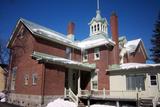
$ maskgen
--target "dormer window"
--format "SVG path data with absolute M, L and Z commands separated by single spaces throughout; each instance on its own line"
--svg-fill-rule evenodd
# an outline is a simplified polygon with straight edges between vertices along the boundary
M 88 51 L 86 49 L 83 53 L 83 62 L 87 62 L 88 60 Z

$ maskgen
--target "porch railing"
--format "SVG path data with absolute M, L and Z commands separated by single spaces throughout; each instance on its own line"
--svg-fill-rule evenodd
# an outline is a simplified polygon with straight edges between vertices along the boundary
M 98 97 L 107 98 L 105 97 L 110 98 L 122 98 L 133 99 L 137 99 L 137 94 L 139 98 L 141 94 L 139 93 L 141 92 L 135 91 L 120 91 L 116 90 L 114 91 L 108 90 L 102 89 L 104 90 L 94 90 L 90 91 L 86 90 L 81 90 L 81 96 L 89 96 Z
M 65 97 L 69 97 L 72 101 L 78 105 L 78 96 L 75 95 L 71 89 L 65 89 Z

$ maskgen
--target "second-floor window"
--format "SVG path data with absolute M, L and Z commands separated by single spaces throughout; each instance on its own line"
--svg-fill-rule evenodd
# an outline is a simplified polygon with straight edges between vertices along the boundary
M 100 58 L 100 53 L 99 48 L 95 48 L 94 51 L 94 58 L 95 60 L 99 60 Z
M 83 62 L 89 61 L 88 60 L 88 51 L 86 50 L 84 51 L 82 57 L 83 55 Z
M 69 59 L 71 59 L 71 48 L 67 47 L 66 49 L 66 53 L 64 54 L 66 54 L 66 58 Z

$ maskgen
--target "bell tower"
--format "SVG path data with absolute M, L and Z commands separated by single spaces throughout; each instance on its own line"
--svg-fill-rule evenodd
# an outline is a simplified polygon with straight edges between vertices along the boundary
M 90 30 L 90 36 L 98 36 L 100 34 L 106 35 L 108 38 L 108 24 L 106 18 L 102 18 L 100 13 L 99 4 L 99 0 L 97 0 L 97 6 L 96 17 L 93 17 L 90 23 L 89 22 Z

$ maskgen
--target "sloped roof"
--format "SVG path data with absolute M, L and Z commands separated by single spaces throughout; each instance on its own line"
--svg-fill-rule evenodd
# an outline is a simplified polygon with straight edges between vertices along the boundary
M 63 65 L 67 67 L 72 68 L 78 69 L 91 71 L 92 70 L 96 68 L 96 65 L 94 64 L 83 63 L 76 61 L 70 60 L 65 58 L 59 57 L 52 55 L 51 55 L 44 53 L 34 51 L 32 54 L 32 57 L 37 59 L 38 60 L 42 60 L 47 63 L 52 63 L 60 65 Z
M 115 43 L 110 39 L 106 39 L 105 42 L 102 42 L 98 40 L 99 41 L 95 41 L 95 39 L 91 38 L 89 39 L 88 37 L 88 40 L 87 39 L 81 42 L 87 41 L 90 42 L 93 41 L 94 43 L 95 44 L 91 46 L 93 47 L 91 47 L 88 45 L 87 44 L 85 48 L 85 45 L 82 46 L 78 44 L 84 44 L 80 42 L 77 43 L 75 40 L 73 43 L 73 41 L 66 38 L 66 35 L 60 33 L 50 29 L 37 24 L 22 18 L 18 21 L 18 22 L 15 29 L 16 29 L 19 23 L 22 22 L 34 35 L 35 36 L 48 40 L 52 42 L 55 42 L 68 46 L 78 49 L 87 48 L 87 49 L 89 48 L 95 47 L 97 46 L 107 44 L 105 43 L 113 45 Z M 11 43 L 13 38 L 12 38 L 15 31 L 14 29 L 14 32 L 13 32 L 11 37 L 7 45 L 8 47 Z M 98 38 L 102 38 L 100 37 L 102 36 L 98 37 Z M 97 36 L 99 36 L 98 34 Z
M 110 72 L 115 71 L 129 70 L 134 69 L 148 68 L 152 68 L 159 67 L 160 69 L 160 64 L 152 64 L 138 63 L 123 63 L 125 64 L 121 64 L 115 67 L 116 68 L 109 69 Z
M 91 36 L 76 44 L 83 49 L 88 49 L 94 47 L 100 46 L 105 44 L 109 44 L 113 46 L 115 45 L 115 42 L 114 42 L 110 39 L 105 36 L 107 35 L 100 34 L 96 34 L 98 35 Z
M 142 39 L 137 39 L 129 41 L 123 46 L 126 47 L 127 51 L 130 53 L 135 52 L 135 51 L 137 48 L 141 40 Z

